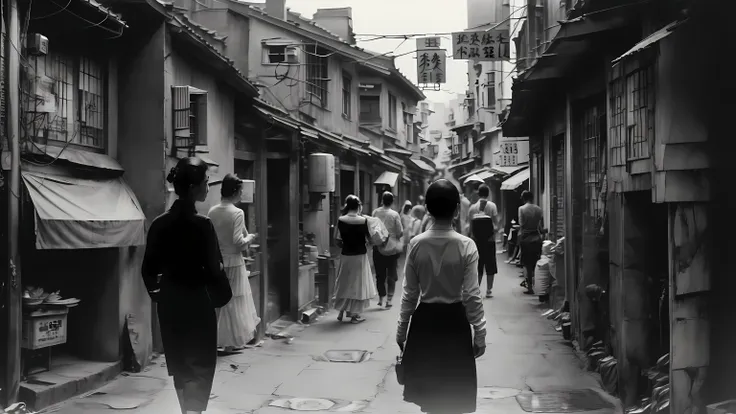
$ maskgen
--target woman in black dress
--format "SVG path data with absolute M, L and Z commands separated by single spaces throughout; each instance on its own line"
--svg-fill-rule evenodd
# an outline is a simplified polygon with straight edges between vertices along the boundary
M 172 183 L 178 198 L 168 211 L 153 221 L 148 233 L 146 250 L 142 267 L 142 276 L 152 299 L 156 301 L 168 371 L 173 378 L 182 414 L 199 413 L 205 411 L 210 397 L 217 359 L 217 322 L 215 308 L 225 305 L 232 295 L 224 270 L 216 233 L 210 220 L 196 211 L 195 202 L 205 201 L 208 191 L 207 164 L 195 157 L 181 159 L 168 175 L 167 181 Z
M 426 195 L 426 206 L 435 221 L 431 228 L 412 239 L 407 252 L 401 308 L 396 340 L 403 353 L 404 383 L 404 400 L 420 406 L 423 412 L 434 414 L 462 414 L 476 412 L 477 378 L 475 359 L 483 355 L 485 351 L 486 324 L 478 278 L 478 251 L 473 240 L 453 230 L 453 222 L 460 210 L 459 190 L 450 182 L 443 179 L 431 184 Z

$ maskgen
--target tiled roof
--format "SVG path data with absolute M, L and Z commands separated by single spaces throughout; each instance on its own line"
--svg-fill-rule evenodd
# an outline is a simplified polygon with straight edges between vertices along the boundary
M 345 45 L 350 48 L 362 53 L 374 56 L 369 58 L 373 61 L 378 60 L 382 63 L 378 64 L 391 72 L 395 75 L 416 93 L 420 101 L 427 98 L 423 92 L 396 67 L 394 56 L 370 51 L 350 43 L 336 34 L 316 23 L 311 19 L 305 17 L 300 14 L 287 9 L 288 17 L 295 20 L 286 22 L 297 27 L 299 24 L 296 20 L 306 23 L 315 28 L 324 36 L 329 37 Z M 237 0 L 231 0 L 232 2 L 245 5 L 252 11 L 265 16 L 269 15 L 264 11 L 265 3 L 255 3 Z
M 82 0 L 82 2 L 86 3 L 92 7 L 96 8 L 100 12 L 109 16 L 116 20 L 119 23 L 125 27 L 128 27 L 126 23 L 122 19 L 121 15 L 113 12 L 109 9 L 94 0 Z
M 242 83 L 247 86 L 251 93 L 255 96 L 259 95 L 258 90 L 252 83 L 248 81 L 246 76 L 235 66 L 235 62 L 230 59 L 218 50 L 211 42 L 217 41 L 216 37 L 212 35 L 213 31 L 207 29 L 200 25 L 195 25 L 185 16 L 181 13 L 170 3 L 163 3 L 158 0 L 154 1 L 163 7 L 163 12 L 169 19 L 169 23 L 179 27 L 186 31 L 190 36 L 198 41 L 206 47 L 214 57 L 218 58 L 230 66 L 229 70 L 237 76 Z

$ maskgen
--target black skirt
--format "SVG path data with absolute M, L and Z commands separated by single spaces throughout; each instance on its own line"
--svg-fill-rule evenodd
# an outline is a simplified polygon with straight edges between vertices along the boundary
M 464 414 L 476 412 L 477 386 L 477 374 L 473 346 L 471 328 L 466 316 L 465 308 L 462 303 L 446 304 L 421 303 L 411 318 L 406 347 L 402 362 L 405 371 L 404 400 L 419 405 L 423 412 L 430 413 L 434 412 Z
M 535 266 L 541 255 L 543 241 L 541 235 L 537 232 L 531 232 L 526 234 L 522 233 L 519 239 L 519 244 L 521 248 L 521 262 L 525 267 Z

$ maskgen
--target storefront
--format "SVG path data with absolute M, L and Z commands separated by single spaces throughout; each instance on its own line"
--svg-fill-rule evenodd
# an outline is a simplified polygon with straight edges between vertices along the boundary
M 126 366 L 140 364 L 136 354 L 147 354 L 148 350 L 138 348 L 123 334 L 129 326 L 134 329 L 136 319 L 150 318 L 150 309 L 139 296 L 136 283 L 140 278 L 140 251 L 145 243 L 145 217 L 136 196 L 123 178 L 124 171 L 115 160 L 105 155 L 66 149 L 52 165 L 38 163 L 39 157 L 29 156 L 22 165 L 20 253 L 23 270 L 23 303 L 21 353 L 21 380 L 32 377 L 35 385 L 38 381 L 50 383 L 41 388 L 28 382 L 21 382 L 20 399 L 35 407 L 53 405 L 63 392 L 54 391 L 66 381 L 73 384 L 86 376 L 112 377 L 122 369 L 121 355 Z M 56 375 L 57 370 L 68 370 L 68 366 L 78 366 L 82 377 Z M 58 149 L 46 148 L 45 158 Z

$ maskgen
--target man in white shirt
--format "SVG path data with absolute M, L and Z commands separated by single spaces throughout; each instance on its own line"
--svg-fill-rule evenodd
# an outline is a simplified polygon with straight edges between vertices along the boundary
M 488 199 L 490 195 L 490 188 L 484 184 L 479 187 L 478 192 L 479 200 L 469 208 L 468 215 L 469 231 L 469 235 L 475 242 L 479 253 L 478 270 L 479 285 L 481 285 L 484 268 L 487 276 L 487 283 L 486 298 L 492 297 L 492 290 L 497 269 L 495 236 L 498 230 L 498 213 L 497 206 Z
M 385 298 L 385 305 L 388 310 L 392 307 L 392 300 L 394 295 L 396 282 L 398 281 L 398 273 L 397 269 L 399 256 L 401 255 L 401 251 L 388 253 L 387 255 L 383 247 L 374 247 L 373 256 L 374 265 L 376 273 L 377 287 L 379 294 L 379 300 L 378 305 L 383 306 Z M 390 239 L 395 239 L 392 243 L 401 241 L 403 234 L 403 227 L 399 214 L 391 208 L 394 202 L 394 197 L 391 192 L 385 191 L 382 196 L 382 206 L 373 211 L 372 216 L 381 220 L 388 231 Z

